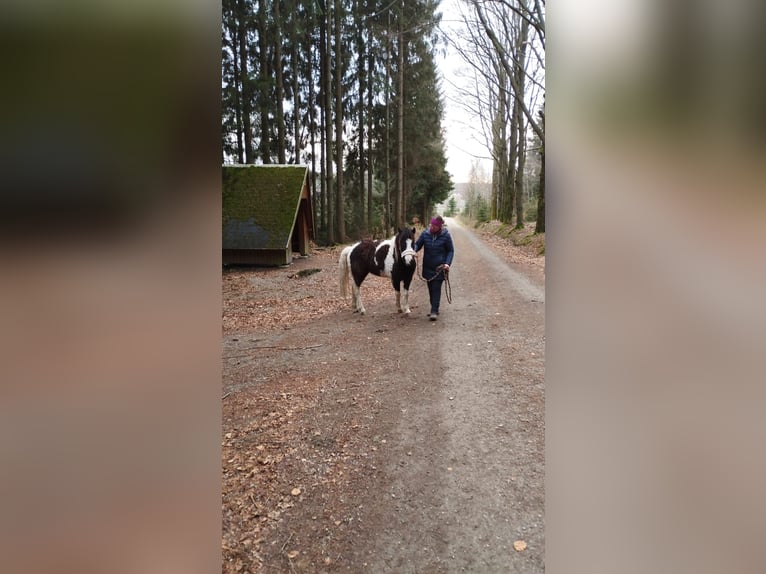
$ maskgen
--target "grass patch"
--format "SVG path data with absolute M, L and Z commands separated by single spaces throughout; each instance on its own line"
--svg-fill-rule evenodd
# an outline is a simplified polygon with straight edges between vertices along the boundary
M 535 222 L 526 222 L 523 227 L 517 228 L 511 223 L 506 223 L 495 220 L 485 222 L 477 221 L 464 221 L 465 224 L 471 225 L 483 233 L 492 235 L 504 241 L 510 242 L 514 246 L 521 248 L 530 256 L 545 256 L 545 233 L 535 233 Z
M 528 235 L 521 235 L 514 238 L 514 244 L 517 245 L 530 245 L 532 242 L 532 238 L 533 240 L 532 234 Z

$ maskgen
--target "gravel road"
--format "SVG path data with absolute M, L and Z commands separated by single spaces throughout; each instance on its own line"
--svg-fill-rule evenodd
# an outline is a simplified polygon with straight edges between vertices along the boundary
M 532 573 L 544 572 L 544 433 L 545 292 L 541 274 L 505 262 L 469 230 L 448 218 L 456 253 L 450 274 L 452 305 L 443 300 L 439 321 L 427 321 L 428 295 L 424 284 L 417 279 L 410 300 L 413 313 L 409 318 L 396 314 L 391 288 L 382 298 L 365 300 L 367 316 L 352 313 L 350 306 L 307 324 L 259 335 L 259 345 L 299 349 L 288 365 L 285 353 L 254 357 L 224 369 L 224 387 L 252 397 L 248 416 L 243 415 L 241 401 L 224 407 L 224 432 L 230 432 L 224 458 L 241 455 L 262 440 L 263 425 L 248 433 L 246 426 L 253 423 L 253 409 L 264 394 L 291 391 L 284 378 L 304 382 L 299 394 L 312 398 L 280 428 L 282 456 L 275 476 L 250 482 L 226 483 L 227 466 L 224 460 L 224 541 L 227 529 L 226 508 L 237 488 L 281 488 L 280 513 L 264 521 L 258 536 L 257 561 L 233 553 L 234 540 L 247 535 L 247 522 L 230 521 L 227 528 L 238 531 L 224 547 L 224 572 L 235 571 L 236 556 L 240 556 L 241 571 L 285 572 Z M 235 350 L 243 337 L 224 337 L 224 349 Z M 259 385 L 247 384 L 247 372 L 258 374 Z M 338 281 L 328 267 L 326 280 Z M 298 484 L 301 496 L 288 494 Z

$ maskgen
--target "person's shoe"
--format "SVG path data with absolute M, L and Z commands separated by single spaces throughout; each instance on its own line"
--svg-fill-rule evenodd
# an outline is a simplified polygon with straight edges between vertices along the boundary
M 436 313 L 430 313 L 428 317 L 430 321 L 436 321 L 438 317 L 438 314 Z

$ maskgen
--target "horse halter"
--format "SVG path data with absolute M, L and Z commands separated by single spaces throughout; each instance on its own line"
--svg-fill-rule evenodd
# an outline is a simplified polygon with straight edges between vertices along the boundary
M 401 247 L 399 244 L 398 237 L 396 242 L 395 240 L 395 252 L 398 256 L 399 259 L 403 259 L 405 256 L 410 255 L 417 261 L 417 254 L 413 248 L 409 247 L 401 251 Z
M 400 258 L 404 258 L 405 256 L 410 255 L 415 259 L 417 260 L 417 254 L 414 249 L 410 248 L 406 249 L 400 253 Z

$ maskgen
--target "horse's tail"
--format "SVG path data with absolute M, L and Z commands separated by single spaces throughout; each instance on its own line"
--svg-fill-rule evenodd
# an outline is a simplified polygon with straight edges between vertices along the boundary
M 348 284 L 350 273 L 350 256 L 353 246 L 349 246 L 344 248 L 341 252 L 339 260 L 339 284 L 341 296 L 345 298 L 348 294 Z

